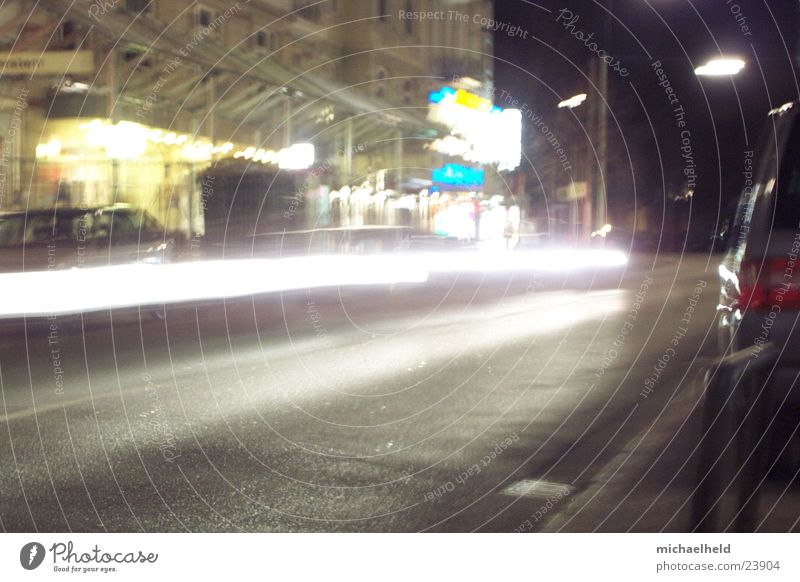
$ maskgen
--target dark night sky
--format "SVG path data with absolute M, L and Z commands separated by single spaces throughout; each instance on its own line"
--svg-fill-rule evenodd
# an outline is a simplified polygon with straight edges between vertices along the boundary
M 597 44 L 631 72 L 625 78 L 610 70 L 608 100 L 613 128 L 608 152 L 623 169 L 609 177 L 609 206 L 625 204 L 635 196 L 638 203 L 662 207 L 665 196 L 662 179 L 674 189 L 685 185 L 681 152 L 681 134 L 663 88 L 651 65 L 659 59 L 687 115 L 698 177 L 693 206 L 696 225 L 705 220 L 704 228 L 713 228 L 719 208 L 725 208 L 737 194 L 745 150 L 752 149 L 769 108 L 799 97 L 792 61 L 798 55 L 800 4 L 795 0 L 764 1 L 760 0 L 583 0 L 559 1 L 495 0 L 496 20 L 518 25 L 530 33 L 527 39 L 495 33 L 496 89 L 508 91 L 550 119 L 565 119 L 555 106 L 558 100 L 582 92 L 598 98 L 587 77 L 589 62 L 600 59 L 556 19 L 563 8 L 580 17 L 572 29 L 594 34 Z M 737 77 L 698 79 L 693 68 L 719 53 L 741 57 L 748 65 Z M 614 13 L 609 35 L 606 9 Z

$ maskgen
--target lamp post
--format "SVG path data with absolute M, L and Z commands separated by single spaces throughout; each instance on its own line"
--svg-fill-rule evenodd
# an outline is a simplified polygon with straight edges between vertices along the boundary
M 607 215 L 605 186 L 607 162 L 607 105 L 601 100 L 593 99 L 589 104 L 589 134 L 596 144 L 597 165 L 592 167 L 587 176 L 589 204 L 586 210 L 586 215 L 582 220 L 584 224 L 584 236 L 588 238 L 594 227 L 601 229 L 608 221 Z M 590 61 L 589 76 L 599 95 L 605 98 L 608 92 L 608 67 L 599 65 L 594 61 Z M 573 109 L 586 102 L 588 96 L 584 93 L 580 93 L 558 103 L 559 108 Z
M 568 193 L 565 201 L 569 201 L 570 205 L 568 222 L 570 231 L 570 237 L 576 237 L 580 239 L 588 239 L 591 231 L 592 211 L 596 196 L 592 170 L 587 170 L 585 176 L 586 189 L 580 190 L 584 193 L 581 197 L 576 191 L 576 184 L 571 184 L 565 188 Z M 587 94 L 579 93 L 558 103 L 558 109 L 564 109 L 573 110 L 581 106 L 587 99 Z M 585 170 L 591 167 L 587 156 L 580 160 L 578 179 L 582 176 Z M 593 125 L 592 115 L 594 102 L 590 102 L 590 125 Z

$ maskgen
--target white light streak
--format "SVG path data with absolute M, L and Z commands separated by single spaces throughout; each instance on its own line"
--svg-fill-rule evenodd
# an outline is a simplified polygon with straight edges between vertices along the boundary
M 555 272 L 610 268 L 625 265 L 628 259 L 622 252 L 602 250 L 548 250 L 523 252 L 454 252 L 363 255 L 327 255 L 272 259 L 211 260 L 156 265 L 134 264 L 64 270 L 0 274 L 0 286 L 3 290 L 3 300 L 0 304 L 0 318 L 84 312 L 142 305 L 157 305 L 236 297 L 313 288 L 426 282 L 432 273 L 473 272 L 507 272 L 528 271 Z

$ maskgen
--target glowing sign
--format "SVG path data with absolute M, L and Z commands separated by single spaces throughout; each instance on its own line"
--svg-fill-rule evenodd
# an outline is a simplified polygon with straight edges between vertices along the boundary
M 446 86 L 429 94 L 430 109 L 428 117 L 430 121 L 444 125 L 451 130 L 451 135 L 435 141 L 428 145 L 429 149 L 450 155 L 458 156 L 468 162 L 482 164 L 497 164 L 499 171 L 512 170 L 519 166 L 521 159 L 521 112 L 516 109 L 504 109 L 493 105 L 490 100 L 464 90 L 457 90 Z
M 502 111 L 502 108 L 493 105 L 490 100 L 480 96 L 461 89 L 456 90 L 446 86 L 437 91 L 429 93 L 429 102 L 433 104 L 453 104 L 475 110 L 484 111 Z
M 481 187 L 484 183 L 484 171 L 479 169 L 471 168 L 456 164 L 446 164 L 445 166 L 433 170 L 432 175 L 433 182 L 438 184 L 458 186 L 468 188 Z
M 463 90 L 458 90 L 456 93 L 456 97 L 455 102 L 458 104 L 468 108 L 487 111 L 492 109 L 493 105 L 491 101 L 489 100 Z
M 446 101 L 454 101 L 456 93 L 454 89 L 445 86 L 438 91 L 429 93 L 429 103 L 437 104 Z

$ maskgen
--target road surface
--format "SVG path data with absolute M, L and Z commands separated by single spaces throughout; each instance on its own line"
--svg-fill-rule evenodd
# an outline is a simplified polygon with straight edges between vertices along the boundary
M 635 257 L 626 268 L 561 275 L 439 275 L 427 283 L 368 288 L 321 289 L 170 308 L 161 320 L 148 309 L 3 323 L 0 347 L 0 526 L 7 531 L 684 531 L 687 525 L 702 390 L 697 378 L 715 353 L 716 260 L 707 256 Z M 779 504 L 766 512 L 762 528 L 783 531 L 798 526 Z

